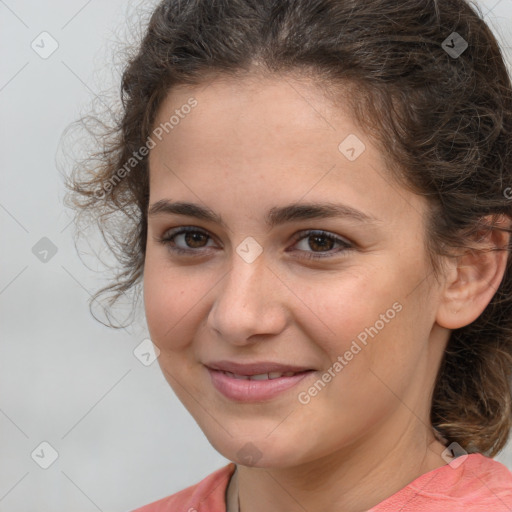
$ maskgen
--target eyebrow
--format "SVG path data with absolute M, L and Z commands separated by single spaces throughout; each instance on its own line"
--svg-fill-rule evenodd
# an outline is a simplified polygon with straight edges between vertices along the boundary
M 289 222 L 313 219 L 333 218 L 337 217 L 348 218 L 361 223 L 367 223 L 374 224 L 380 222 L 380 219 L 372 215 L 346 205 L 327 202 L 320 203 L 295 203 L 280 207 L 274 207 L 269 210 L 265 217 L 265 223 L 269 228 Z M 148 207 L 148 216 L 153 216 L 161 214 L 177 214 L 196 218 L 218 224 L 226 229 L 227 227 L 221 216 L 214 212 L 210 208 L 187 202 L 173 202 L 164 199 L 156 202 Z

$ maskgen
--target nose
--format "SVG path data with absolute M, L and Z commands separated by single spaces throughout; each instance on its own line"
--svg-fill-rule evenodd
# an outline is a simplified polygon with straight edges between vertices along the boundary
M 285 305 L 286 295 L 286 287 L 281 281 L 274 270 L 270 268 L 263 252 L 255 261 L 249 263 L 234 252 L 232 259 L 231 269 L 221 281 L 207 320 L 208 327 L 217 333 L 221 339 L 234 345 L 240 346 L 253 344 L 262 338 L 277 335 L 284 330 L 287 320 Z

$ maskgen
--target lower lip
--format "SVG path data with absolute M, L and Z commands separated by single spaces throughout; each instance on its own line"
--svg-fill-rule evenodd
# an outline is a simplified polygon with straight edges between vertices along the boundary
M 229 399 L 241 402 L 259 402 L 268 400 L 287 390 L 295 386 L 305 378 L 315 372 L 311 370 L 288 377 L 280 377 L 275 379 L 261 380 L 255 380 L 235 379 L 220 371 L 207 368 L 215 388 L 221 393 Z

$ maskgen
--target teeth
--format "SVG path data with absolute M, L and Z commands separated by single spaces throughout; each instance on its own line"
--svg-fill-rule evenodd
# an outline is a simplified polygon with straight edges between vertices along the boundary
M 241 380 L 249 380 L 249 376 L 237 375 L 230 372 L 223 372 L 232 378 L 238 379 Z
M 269 378 L 269 374 L 256 374 L 258 375 L 254 375 L 250 376 L 250 380 L 268 380 Z
M 226 371 L 225 374 L 232 378 L 243 380 L 270 380 L 282 377 L 290 377 L 296 374 L 293 372 L 273 372 L 248 376 L 243 375 L 239 375 Z

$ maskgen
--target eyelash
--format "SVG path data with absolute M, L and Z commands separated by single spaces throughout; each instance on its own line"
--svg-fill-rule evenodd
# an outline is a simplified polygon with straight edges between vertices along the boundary
M 333 257 L 333 255 L 346 255 L 347 251 L 354 249 L 352 245 L 346 241 L 334 235 L 322 230 L 306 230 L 302 235 L 294 240 L 294 244 L 315 235 L 320 236 L 324 238 L 342 244 L 342 249 L 335 252 L 325 253 L 317 253 L 305 251 L 300 251 L 308 254 L 304 258 L 312 260 L 318 260 L 324 258 Z M 200 250 L 190 249 L 182 249 L 174 245 L 174 238 L 180 234 L 189 233 L 200 233 L 207 236 L 211 239 L 207 232 L 194 227 L 180 227 L 165 233 L 164 236 L 157 238 L 157 241 L 167 247 L 171 251 L 177 254 L 188 255 L 194 257 L 201 256 L 196 253 Z

